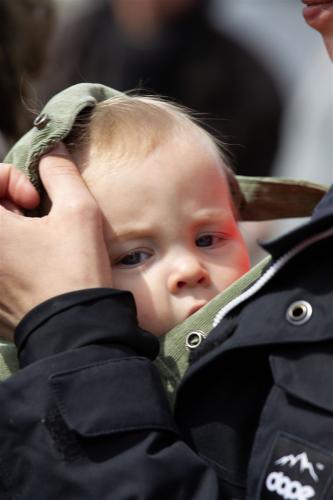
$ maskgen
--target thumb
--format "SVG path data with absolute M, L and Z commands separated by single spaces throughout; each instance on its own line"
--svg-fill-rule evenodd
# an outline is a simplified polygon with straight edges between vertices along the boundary
M 60 143 L 53 149 L 41 158 L 39 166 L 40 177 L 50 199 L 54 210 L 59 207 L 63 208 L 72 205 L 73 199 L 78 203 L 86 201 L 92 198 L 75 164 L 72 160 L 64 144 Z
M 15 204 L 19 207 L 30 209 L 35 208 L 39 203 L 40 199 L 38 193 L 27 177 L 14 166 L 7 164 L 0 164 L 0 199 L 9 201 Z

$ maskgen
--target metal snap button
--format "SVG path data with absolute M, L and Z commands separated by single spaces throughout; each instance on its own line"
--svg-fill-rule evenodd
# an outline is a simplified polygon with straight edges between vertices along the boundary
M 45 128 L 45 126 L 49 123 L 50 119 L 50 118 L 47 114 L 43 113 L 39 115 L 36 118 L 33 123 L 36 128 L 40 130 L 41 129 Z
M 288 308 L 286 314 L 286 318 L 288 322 L 294 325 L 301 325 L 307 322 L 311 318 L 312 314 L 312 306 L 306 301 L 294 301 Z
M 206 338 L 206 334 L 202 331 L 198 330 L 199 331 L 193 331 L 189 333 L 186 337 L 186 341 L 185 344 L 187 349 L 194 349 L 198 347 L 201 344 L 202 340 Z

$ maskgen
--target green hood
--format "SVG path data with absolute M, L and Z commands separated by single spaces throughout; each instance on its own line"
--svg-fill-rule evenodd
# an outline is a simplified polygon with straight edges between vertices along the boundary
M 17 142 L 4 159 L 6 163 L 11 163 L 24 172 L 34 185 L 41 191 L 41 185 L 38 170 L 38 163 L 41 156 L 48 152 L 56 143 L 64 139 L 70 132 L 79 113 L 86 108 L 92 108 L 98 103 L 122 93 L 101 84 L 81 83 L 68 88 L 51 98 L 34 122 L 34 127 Z M 263 220 L 288 217 L 302 217 L 308 215 L 326 190 L 321 186 L 304 182 L 281 179 L 236 176 L 243 196 L 240 212 L 240 220 Z

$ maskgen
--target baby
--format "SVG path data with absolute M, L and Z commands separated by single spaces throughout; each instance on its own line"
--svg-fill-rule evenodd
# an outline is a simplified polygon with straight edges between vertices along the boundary
M 237 223 L 237 207 L 234 199 L 237 195 L 236 182 L 216 141 L 187 112 L 175 105 L 156 98 L 120 95 L 96 105 L 92 112 L 81 115 L 66 142 L 88 186 L 102 210 L 105 226 L 105 238 L 109 251 L 114 288 L 131 291 L 134 295 L 141 327 L 160 337 L 201 308 L 249 269 L 249 256 Z

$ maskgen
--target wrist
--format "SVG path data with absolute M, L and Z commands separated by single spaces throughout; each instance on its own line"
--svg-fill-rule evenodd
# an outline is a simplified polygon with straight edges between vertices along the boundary
M 43 358 L 81 347 L 101 344 L 105 345 L 118 344 L 134 349 L 137 354 L 146 356 L 152 359 L 158 354 L 159 343 L 152 335 L 140 329 L 137 323 L 135 303 L 131 293 L 107 288 L 94 288 L 67 293 L 48 300 L 36 307 L 25 316 L 19 324 L 15 332 L 15 338 L 21 367 Z

